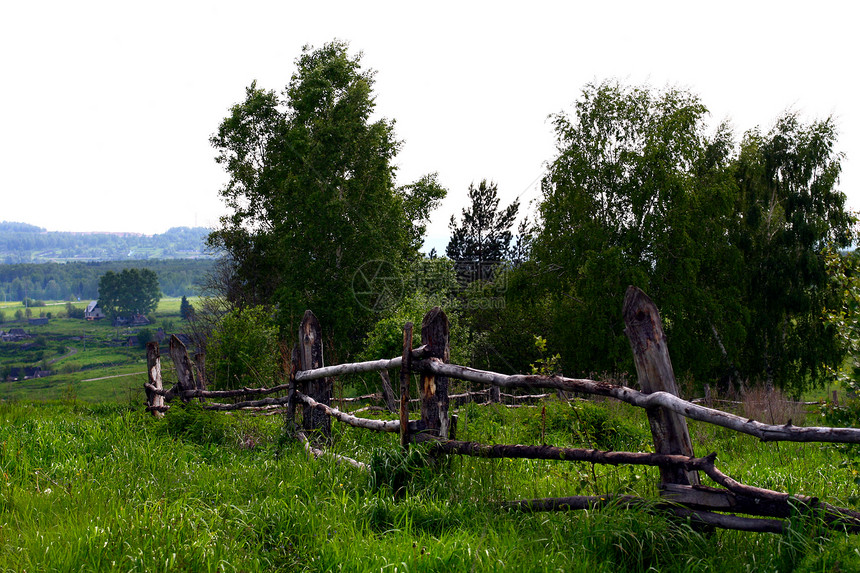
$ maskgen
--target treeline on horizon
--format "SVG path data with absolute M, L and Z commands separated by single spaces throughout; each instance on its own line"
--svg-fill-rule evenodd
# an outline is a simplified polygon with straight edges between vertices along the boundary
M 170 297 L 193 296 L 199 294 L 199 286 L 212 268 L 213 259 L 167 259 L 88 262 L 10 264 L 0 265 L 0 297 L 7 301 L 22 301 L 26 298 L 37 300 L 96 300 L 99 295 L 99 278 L 109 271 L 118 273 L 127 268 L 149 269 L 157 274 L 160 288 L 164 295 Z
M 85 233 L 50 231 L 26 223 L 2 221 L 0 225 L 0 263 L 11 264 L 18 263 L 80 260 L 118 260 L 187 258 L 212 258 L 212 254 L 206 250 L 205 243 L 209 230 L 202 227 L 174 227 L 163 233 L 149 236 L 129 233 Z

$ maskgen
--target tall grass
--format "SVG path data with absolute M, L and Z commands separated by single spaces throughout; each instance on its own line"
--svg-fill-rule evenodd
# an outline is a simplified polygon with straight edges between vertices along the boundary
M 624 492 L 653 496 L 657 471 L 559 462 L 454 458 L 434 463 L 422 458 L 420 447 L 404 458 L 392 437 L 335 425 L 332 450 L 373 464 L 372 475 L 322 459 L 308 459 L 303 449 L 282 432 L 281 419 L 175 409 L 160 421 L 120 406 L 84 406 L 70 402 L 49 404 L 3 403 L 0 411 L 0 571 L 532 571 L 831 571 L 860 569 L 860 545 L 855 537 L 828 532 L 798 517 L 787 536 L 720 531 L 701 532 L 682 521 L 644 510 L 632 511 L 612 507 L 594 512 L 526 514 L 498 509 L 495 501 L 540 496 Z M 460 414 L 461 438 L 493 442 L 546 443 L 646 449 L 650 438 L 642 412 L 609 411 L 600 404 L 548 402 L 544 408 L 465 407 Z M 706 447 L 719 451 L 721 467 L 758 486 L 789 487 L 838 499 L 850 493 L 837 449 L 812 445 L 776 449 L 718 432 Z

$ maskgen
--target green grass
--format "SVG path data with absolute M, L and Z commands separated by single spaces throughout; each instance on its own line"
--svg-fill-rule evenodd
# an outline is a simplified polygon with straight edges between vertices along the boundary
M 858 537 L 818 530 L 815 523 L 794 519 L 788 536 L 723 531 L 697 532 L 686 523 L 653 513 L 610 508 L 602 511 L 528 515 L 499 509 L 494 502 L 534 496 L 624 492 L 653 496 L 657 471 L 560 462 L 453 458 L 436 466 L 400 457 L 395 437 L 335 425 L 333 450 L 374 464 L 375 475 L 309 458 L 295 441 L 281 438 L 280 418 L 175 410 L 161 420 L 118 406 L 87 406 L 69 401 L 50 404 L 0 403 L 0 571 L 564 571 L 854 571 L 860 566 Z M 546 410 L 470 406 L 461 411 L 461 438 L 532 443 L 542 435 L 556 445 L 581 445 L 597 438 L 589 433 L 599 428 L 630 446 L 648 446 L 648 427 L 641 412 L 595 404 L 573 406 L 551 402 Z M 696 450 L 718 450 L 720 467 L 735 477 L 759 485 L 824 495 L 828 502 L 846 497 L 851 489 L 839 463 L 845 452 L 829 446 L 759 444 L 744 438 L 737 439 L 720 429 Z M 410 470 L 402 495 L 394 495 L 390 481 L 404 463 Z
M 816 523 L 794 518 L 788 536 L 720 531 L 705 533 L 664 515 L 610 508 L 601 511 L 530 515 L 500 510 L 498 501 L 538 497 L 619 493 L 656 498 L 658 477 L 656 468 L 598 466 L 563 462 L 453 458 L 434 466 L 415 454 L 404 460 L 395 444 L 396 438 L 334 424 L 333 450 L 373 465 L 373 475 L 308 457 L 294 441 L 283 438 L 280 418 L 173 411 L 160 421 L 142 412 L 145 359 L 142 349 L 111 346 L 111 341 L 127 333 L 106 323 L 58 319 L 43 327 L 24 327 L 49 340 L 46 350 L 61 356 L 55 377 L 0 384 L 0 481 L 0 571 L 589 571 L 860 571 L 859 538 L 822 530 Z M 650 451 L 652 438 L 643 412 L 615 402 L 547 402 L 544 408 L 464 407 L 459 414 L 459 438 L 494 443 L 536 443 L 617 450 Z M 696 455 L 718 452 L 718 467 L 736 479 L 752 485 L 820 497 L 833 504 L 856 508 L 858 456 L 844 448 L 813 444 L 764 444 L 721 428 L 689 422 Z M 158 309 L 158 323 L 181 327 L 178 299 L 166 299 Z M 0 349 L 0 361 L 32 356 L 32 351 L 6 345 Z M 806 424 L 823 424 L 813 409 Z M 765 422 L 772 411 L 755 415 Z M 66 356 L 67 346 L 79 351 Z

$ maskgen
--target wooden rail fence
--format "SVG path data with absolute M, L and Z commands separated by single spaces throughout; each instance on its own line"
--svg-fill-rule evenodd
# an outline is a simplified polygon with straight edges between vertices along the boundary
M 431 452 L 493 458 L 525 458 L 618 465 L 629 464 L 659 467 L 661 502 L 630 496 L 583 496 L 517 500 L 504 503 L 504 507 L 525 511 L 575 510 L 593 508 L 612 503 L 627 506 L 646 506 L 664 510 L 705 525 L 748 531 L 784 533 L 788 526 L 787 518 L 800 512 L 814 513 L 831 527 L 860 533 L 860 513 L 828 504 L 815 497 L 789 494 L 743 484 L 718 470 L 715 453 L 695 458 L 686 422 L 687 418 L 721 426 L 768 441 L 860 443 L 860 429 L 767 424 L 680 399 L 659 313 L 651 299 L 636 287 L 629 287 L 624 300 L 623 315 L 641 390 L 599 381 L 558 376 L 508 375 L 450 364 L 448 319 L 438 306 L 426 314 L 421 326 L 421 346 L 412 349 L 413 325 L 407 322 L 403 330 L 403 354 L 397 358 L 324 366 L 320 326 L 314 314 L 307 310 L 299 329 L 299 341 L 292 353 L 288 383 L 270 387 L 208 392 L 202 382 L 202 358 L 198 359 L 197 379 L 184 346 L 174 336 L 169 343 L 178 381 L 170 390 L 163 389 L 158 344 L 150 343 L 147 352 L 149 381 L 145 386 L 148 410 L 160 416 L 174 399 L 251 398 L 276 394 L 281 396 L 242 400 L 234 403 L 204 402 L 201 407 L 214 410 L 285 409 L 288 422 L 294 423 L 297 404 L 302 402 L 302 429 L 296 433 L 309 452 L 316 456 L 328 455 L 366 471 L 365 463 L 328 453 L 318 447 L 330 435 L 331 419 L 360 428 L 398 434 L 402 448 L 425 441 Z M 453 378 L 487 386 L 487 390 L 468 394 L 498 396 L 499 389 L 557 390 L 609 397 L 646 410 L 654 443 L 654 453 L 621 452 L 539 445 L 491 445 L 456 440 L 456 417 L 449 414 L 448 380 Z M 382 372 L 383 394 L 390 410 L 396 409 L 387 371 L 400 368 L 398 420 L 379 420 L 359 417 L 332 406 L 332 378 L 340 375 L 368 372 Z M 420 418 L 409 420 L 409 379 L 412 372 L 420 374 Z M 702 472 L 719 487 L 703 486 L 700 480 Z

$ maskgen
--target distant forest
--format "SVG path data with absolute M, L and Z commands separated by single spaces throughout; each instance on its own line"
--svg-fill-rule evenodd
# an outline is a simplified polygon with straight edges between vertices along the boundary
M 61 262 L 137 260 L 152 259 L 211 259 L 214 255 L 206 250 L 204 242 L 210 230 L 200 227 L 181 227 L 171 228 L 167 232 L 150 236 L 131 233 L 80 233 L 47 231 L 42 228 L 24 223 L 0 221 L 0 264 Z
M 26 298 L 37 300 L 97 300 L 99 278 L 108 271 L 119 272 L 126 268 L 147 268 L 157 273 L 160 287 L 166 297 L 193 296 L 199 294 L 198 286 L 214 263 L 212 259 L 174 259 L 170 260 L 145 260 L 57 263 L 0 264 L 0 300 L 13 301 L 22 301 Z

